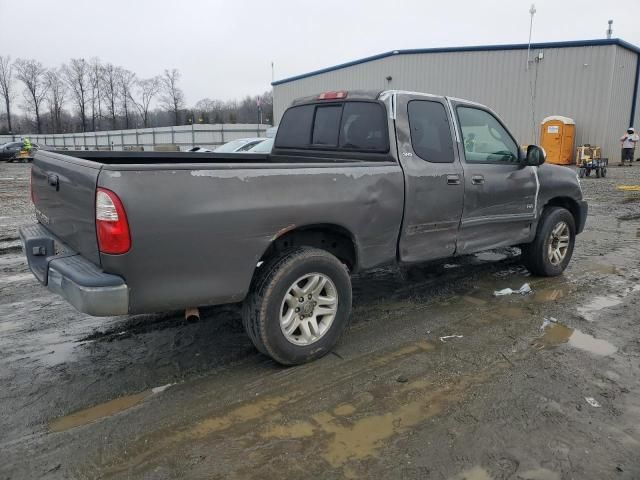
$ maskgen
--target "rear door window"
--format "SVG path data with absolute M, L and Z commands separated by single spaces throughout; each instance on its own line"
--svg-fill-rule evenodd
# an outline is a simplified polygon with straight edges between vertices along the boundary
M 377 103 L 361 102 L 347 102 L 344 106 L 340 131 L 340 147 L 344 149 L 349 149 L 380 152 L 386 152 L 388 149 L 387 126 L 384 110 L 381 105 Z
M 417 155 L 424 160 L 435 163 L 450 163 L 454 162 L 453 140 L 445 108 L 441 103 L 427 100 L 411 100 L 408 105 L 408 113 L 412 148 Z

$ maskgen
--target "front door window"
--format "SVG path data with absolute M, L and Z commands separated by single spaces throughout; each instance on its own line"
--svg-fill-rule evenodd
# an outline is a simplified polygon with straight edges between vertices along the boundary
M 465 158 L 468 163 L 518 163 L 518 147 L 512 138 L 496 118 L 487 111 L 470 107 L 458 107 L 457 111 L 463 139 Z

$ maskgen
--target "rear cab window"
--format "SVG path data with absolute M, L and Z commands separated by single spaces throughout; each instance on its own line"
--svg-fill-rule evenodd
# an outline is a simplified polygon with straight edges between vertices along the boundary
M 310 104 L 291 107 L 284 114 L 279 127 L 275 142 L 275 148 L 306 149 L 367 152 L 376 153 L 387 153 L 389 149 L 388 129 L 385 108 L 377 101 L 348 100 L 340 102 Z

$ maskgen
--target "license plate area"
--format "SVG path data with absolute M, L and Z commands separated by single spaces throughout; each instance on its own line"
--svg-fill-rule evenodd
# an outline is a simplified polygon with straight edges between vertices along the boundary
M 53 239 L 40 237 L 41 238 L 30 238 L 25 240 L 24 244 L 24 248 L 28 263 L 30 269 L 36 277 L 43 285 L 47 285 L 47 277 L 48 265 L 51 258 L 56 256 L 55 243 Z
M 50 261 L 56 258 L 71 256 L 77 254 L 64 244 L 60 242 L 40 224 L 24 227 L 20 231 L 20 235 L 22 239 L 24 252 L 30 269 L 34 275 L 42 284 L 46 286 L 48 282 L 48 268 Z

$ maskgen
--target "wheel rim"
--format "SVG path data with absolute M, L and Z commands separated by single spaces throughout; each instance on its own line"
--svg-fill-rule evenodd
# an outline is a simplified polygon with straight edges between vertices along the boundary
M 296 345 L 305 346 L 313 344 L 322 338 L 329 330 L 336 316 L 338 304 L 338 295 L 336 287 L 329 277 L 320 273 L 310 273 L 301 277 L 290 286 L 283 300 L 280 311 L 280 326 L 283 334 L 288 341 Z
M 564 221 L 556 224 L 552 230 L 549 238 L 548 255 L 548 259 L 552 265 L 557 266 L 563 262 L 567 254 L 570 243 L 570 230 L 568 224 Z

